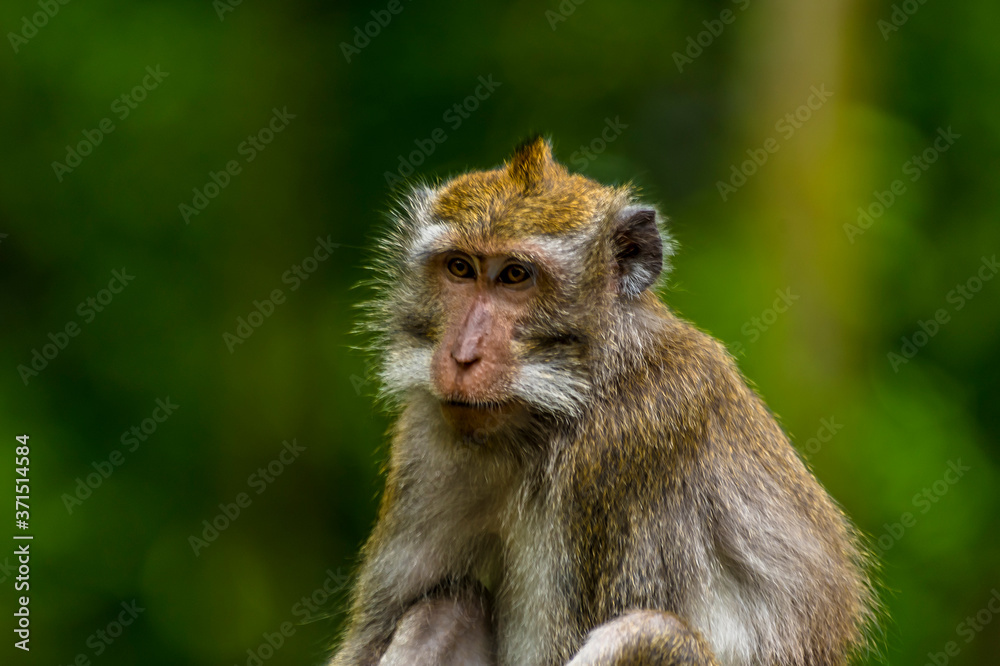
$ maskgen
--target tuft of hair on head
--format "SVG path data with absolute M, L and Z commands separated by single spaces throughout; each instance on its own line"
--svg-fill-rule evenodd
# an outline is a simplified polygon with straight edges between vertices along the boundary
M 550 177 L 554 176 L 565 170 L 553 158 L 551 144 L 549 140 L 541 135 L 535 135 L 519 143 L 507 165 L 508 172 L 512 180 L 526 193 L 540 189 Z

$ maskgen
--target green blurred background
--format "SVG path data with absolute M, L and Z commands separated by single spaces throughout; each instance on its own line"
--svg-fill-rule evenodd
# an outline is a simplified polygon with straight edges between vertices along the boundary
M 681 314 L 726 342 L 822 481 L 881 550 L 888 620 L 874 664 L 997 664 L 1000 563 L 998 279 L 1000 188 L 1000 4 L 989 2 L 644 2 L 321 3 L 144 2 L 12 0 L 1 7 L 0 88 L 0 418 L 7 533 L 13 534 L 14 436 L 28 432 L 31 446 L 31 654 L 13 649 L 13 540 L 0 550 L 1 664 L 317 664 L 340 623 L 345 579 L 374 517 L 387 418 L 376 404 L 354 326 L 369 247 L 391 202 L 390 174 L 416 172 L 431 179 L 498 164 L 531 131 L 548 133 L 562 162 L 604 182 L 634 181 L 669 217 L 680 248 L 664 299 Z M 270 312 L 244 341 L 227 339 L 257 307 Z M 157 400 L 178 406 L 158 424 Z M 203 520 L 226 527 L 213 537 Z M 264 304 L 280 288 L 283 303 Z

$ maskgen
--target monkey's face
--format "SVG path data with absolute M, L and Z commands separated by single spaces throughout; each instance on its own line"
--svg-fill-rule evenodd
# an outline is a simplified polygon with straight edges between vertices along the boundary
M 429 267 L 438 283 L 440 304 L 443 317 L 443 333 L 438 341 L 431 360 L 431 375 L 435 390 L 442 400 L 442 411 L 447 421 L 460 432 L 488 431 L 524 414 L 524 405 L 512 396 L 511 385 L 516 366 L 513 349 L 515 334 L 538 295 L 537 265 L 509 255 L 476 255 L 452 250 L 433 257 Z
M 446 423 L 460 433 L 491 433 L 512 424 L 546 422 L 564 423 L 583 415 L 591 398 L 601 354 L 632 347 L 643 337 L 613 328 L 616 322 L 628 328 L 642 319 L 637 305 L 660 274 L 667 245 L 662 242 L 655 209 L 634 203 L 629 187 L 607 187 L 568 171 L 552 159 L 550 147 L 543 139 L 524 144 L 502 169 L 463 174 L 437 188 L 415 187 L 402 202 L 396 227 L 383 242 L 383 298 L 374 303 L 375 329 L 381 334 L 382 374 L 386 394 L 408 404 L 415 393 L 433 396 Z

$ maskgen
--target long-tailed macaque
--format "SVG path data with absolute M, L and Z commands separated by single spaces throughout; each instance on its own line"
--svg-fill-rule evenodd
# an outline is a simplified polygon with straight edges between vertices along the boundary
M 499 169 L 463 174 L 437 187 L 417 186 L 405 196 L 380 251 L 378 295 L 371 308 L 384 392 L 396 409 L 387 479 L 378 519 L 365 548 L 345 634 L 331 664 L 666 665 L 823 666 L 844 665 L 865 642 L 876 604 L 865 554 L 849 521 L 818 483 L 720 343 L 678 318 L 659 299 L 654 289 L 674 248 L 655 209 L 636 200 L 632 188 L 603 186 L 554 162 L 546 139 L 526 141 Z

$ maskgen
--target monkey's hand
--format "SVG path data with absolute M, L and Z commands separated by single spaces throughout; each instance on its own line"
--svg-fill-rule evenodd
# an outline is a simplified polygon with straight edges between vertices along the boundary
M 486 600 L 470 591 L 465 591 L 456 596 L 440 596 L 421 600 L 409 608 L 397 624 L 391 643 L 379 662 L 379 666 L 492 666 L 495 662 L 494 642 Z
M 705 640 L 673 613 L 643 610 L 629 612 L 594 629 L 581 649 L 567 666 L 629 666 L 641 664 L 645 666 L 719 666 Z

